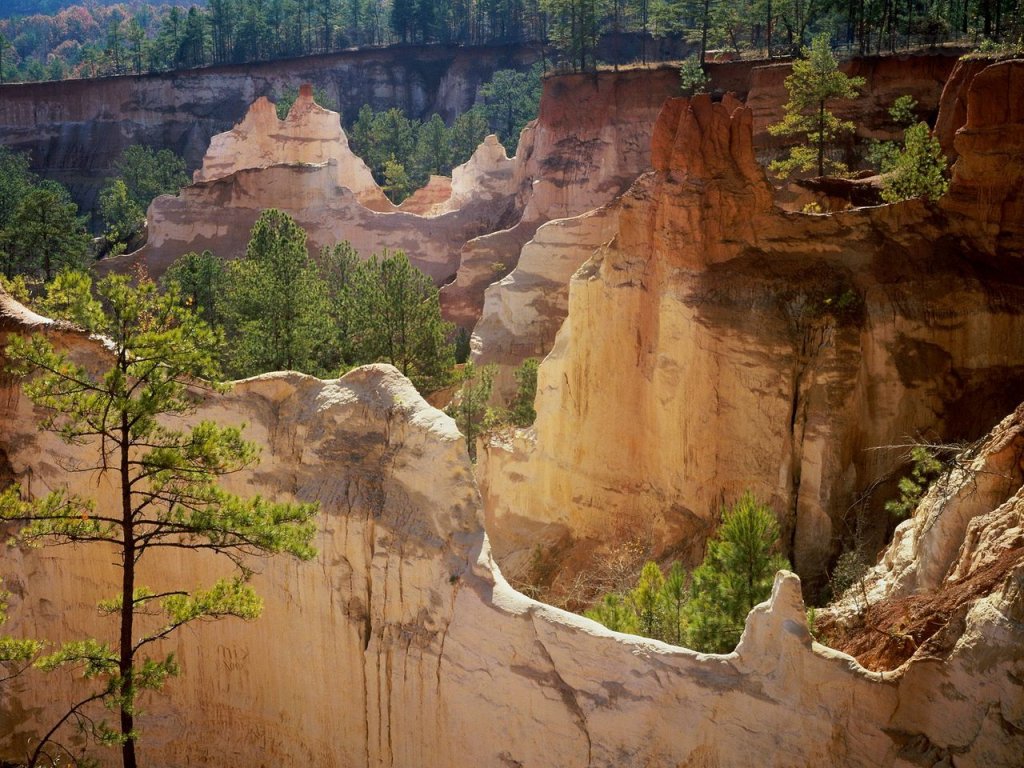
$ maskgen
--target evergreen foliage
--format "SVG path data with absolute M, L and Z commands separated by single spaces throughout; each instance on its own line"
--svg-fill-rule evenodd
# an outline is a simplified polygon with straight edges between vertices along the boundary
M 909 127 L 904 133 L 904 145 L 894 158 L 883 181 L 882 197 L 887 203 L 916 198 L 925 198 L 932 201 L 938 200 L 948 190 L 947 169 L 947 160 L 936 137 L 931 132 L 926 123 L 921 122 Z
M 299 89 L 295 87 L 286 87 L 275 102 L 275 108 L 278 119 L 283 120 L 285 119 L 298 97 Z M 318 87 L 314 87 L 313 92 L 313 99 L 316 104 L 328 110 L 337 111 L 337 106 L 331 98 Z
M 925 446 L 914 446 L 910 451 L 911 468 L 910 473 L 900 478 L 898 485 L 899 497 L 885 503 L 885 508 L 897 521 L 910 517 L 934 480 L 939 477 L 944 469 L 943 463 Z
M 682 91 L 686 95 L 691 95 L 704 92 L 706 89 L 710 79 L 705 72 L 699 60 L 691 56 L 685 60 L 681 66 L 680 71 L 680 78 Z
M 584 614 L 617 631 L 632 632 L 706 652 L 723 653 L 731 651 L 739 641 L 749 610 L 769 597 L 776 571 L 790 566 L 778 553 L 779 527 L 771 510 L 746 493 L 724 513 L 720 529 L 709 542 L 704 561 L 687 577 L 680 563 L 675 562 L 665 577 L 654 561 L 646 563 L 635 586 L 625 595 L 607 594 Z
M 0 634 L 0 685 L 24 672 L 44 647 L 43 642 L 33 639 L 15 638 Z M 10 593 L 0 589 L 0 627 L 6 622 Z
M 154 198 L 163 194 L 175 194 L 191 181 L 186 173 L 184 160 L 168 149 L 155 150 L 141 145 L 133 145 L 126 148 L 113 164 L 118 178 L 123 180 L 130 197 L 144 212 Z
M 485 114 L 492 132 L 496 133 L 500 141 L 512 155 L 518 142 L 521 131 L 529 121 L 536 117 L 541 94 L 541 70 L 538 64 L 527 73 L 509 69 L 495 71 L 491 80 L 480 88 L 480 95 L 483 100 Z
M 519 427 L 528 427 L 534 422 L 536 415 L 534 404 L 536 397 L 539 362 L 536 358 L 528 358 L 517 368 L 513 375 L 517 383 L 517 390 L 510 404 L 510 419 L 513 424 Z
M 108 241 L 116 243 L 125 243 L 142 228 L 149 205 L 155 197 L 164 194 L 177 194 L 181 188 L 189 183 L 184 160 L 166 148 L 156 151 L 140 145 L 133 145 L 126 148 L 119 156 L 114 164 L 116 174 L 107 180 L 99 195 L 99 212 L 107 227 L 106 234 Z
M 106 236 L 109 241 L 115 243 L 125 243 L 140 230 L 145 220 L 145 212 L 131 196 L 123 179 L 113 178 L 100 191 L 98 199 L 98 208 L 100 216 L 106 225 Z
M 704 561 L 692 574 L 689 600 L 684 610 L 687 644 L 698 650 L 723 653 L 732 650 L 739 641 L 747 615 L 751 608 L 769 597 L 776 571 L 789 567 L 788 562 L 778 553 L 779 525 L 770 509 L 760 503 L 748 492 L 724 513 L 720 529 L 709 542 Z
M 164 639 L 191 622 L 232 616 L 250 620 L 260 614 L 260 601 L 248 584 L 247 556 L 283 552 L 302 559 L 311 559 L 316 505 L 274 503 L 258 497 L 243 499 L 221 490 L 217 479 L 257 462 L 257 447 L 243 440 L 240 429 L 203 421 L 190 428 L 172 428 L 164 418 L 193 412 L 196 400 L 190 386 L 217 374 L 213 352 L 219 344 L 215 333 L 182 306 L 174 289 L 160 295 L 154 283 L 142 278 L 135 288 L 126 276 L 111 276 L 98 283 L 99 304 L 88 296 L 88 281 L 71 282 L 66 289 L 84 293 L 67 304 L 79 307 L 78 321 L 108 339 L 106 369 L 84 368 L 53 347 L 45 335 L 13 339 L 6 350 L 14 374 L 26 377 L 23 392 L 45 414 L 39 427 L 92 452 L 92 460 L 76 469 L 108 477 L 118 492 L 101 504 L 61 489 L 40 498 L 25 499 L 16 485 L 0 494 L 0 518 L 17 525 L 12 542 L 30 546 L 105 543 L 116 548 L 121 591 L 98 606 L 102 614 L 111 616 L 113 626 L 107 636 L 67 641 L 36 662 L 42 670 L 78 669 L 89 692 L 69 704 L 65 714 L 38 744 L 29 765 L 46 756 L 55 734 L 73 720 L 86 724 L 85 735 L 103 744 L 120 746 L 123 766 L 135 768 L 140 695 L 157 690 L 180 670 L 174 656 L 157 651 Z M 208 552 L 226 558 L 236 573 L 201 589 L 152 575 L 161 582 L 152 588 L 138 582 L 140 562 L 159 549 Z M 110 725 L 102 716 L 103 708 L 116 714 L 117 722 Z M 91 706 L 93 714 L 79 718 Z
M 424 393 L 442 388 L 450 382 L 454 363 L 451 336 L 454 328 L 441 318 L 438 290 L 427 276 L 413 266 L 403 252 L 385 253 L 362 260 L 347 241 L 322 250 L 316 259 L 309 258 L 304 231 L 287 214 L 271 209 L 262 213 L 253 229 L 245 258 L 226 265 L 210 252 L 186 254 L 171 266 L 162 283 L 173 288 L 183 304 L 213 324 L 223 325 L 228 341 L 224 348 L 224 367 L 233 376 L 250 376 L 269 371 L 291 369 L 319 376 L 330 376 L 364 363 L 386 362 L 396 366 Z
M 43 182 L 25 190 L 16 205 L 5 227 L 0 233 L 0 257 L 6 277 L 11 278 L 18 274 L 40 277 L 50 281 L 62 268 L 78 269 L 85 266 L 90 240 L 84 229 L 84 222 L 77 215 L 77 206 L 71 201 L 63 188 L 52 182 Z
M 178 295 L 185 306 L 189 308 L 212 327 L 221 327 L 225 321 L 222 310 L 227 281 L 227 276 L 224 262 L 207 249 L 201 253 L 189 252 L 180 257 L 167 269 L 161 280 L 161 285 L 166 289 L 173 284 Z
M 438 291 L 429 278 L 413 266 L 402 251 L 374 255 L 354 268 L 348 291 L 347 334 L 352 356 L 351 363 L 387 362 L 399 369 L 422 393 L 444 388 L 450 382 L 454 363 L 452 346 L 447 340 L 453 331 L 453 326 L 441 318 Z
M 437 113 L 422 123 L 408 118 L 401 109 L 392 108 L 376 113 L 369 105 L 364 105 L 347 131 L 350 147 L 365 163 L 393 202 L 400 203 L 414 190 L 425 185 L 431 175 L 450 175 L 453 168 L 467 161 L 489 133 L 497 133 L 509 153 L 514 153 L 521 129 L 538 114 L 541 89 L 541 68 L 535 66 L 527 73 L 509 69 L 497 71 L 492 79 L 480 87 L 477 104 L 458 116 L 450 128 Z
M 846 171 L 845 164 L 826 157 L 825 150 L 840 134 L 854 131 L 852 122 L 840 120 L 827 107 L 830 101 L 854 98 L 866 81 L 860 77 L 850 78 L 838 70 L 838 64 L 830 48 L 827 33 L 815 37 L 810 47 L 803 50 L 803 57 L 793 62 L 792 74 L 787 77 L 785 83 L 789 97 L 782 122 L 768 126 L 769 133 L 776 136 L 805 136 L 807 143 L 791 148 L 788 158 L 772 162 L 768 168 L 779 177 L 816 170 L 819 177 L 827 171 L 841 173 Z
M 457 381 L 459 389 L 446 411 L 455 421 L 466 440 L 468 453 L 471 461 L 475 462 L 477 455 L 476 444 L 477 438 L 486 432 L 492 425 L 488 405 L 491 395 L 495 370 L 494 366 L 477 367 L 471 362 L 466 362 L 458 374 Z
M 598 41 L 611 34 L 604 53 L 620 64 L 633 55 L 646 63 L 652 47 L 648 43 L 624 56 L 619 50 L 623 32 L 647 40 L 677 34 L 698 45 L 701 64 L 709 47 L 771 55 L 796 53 L 814 30 L 834 29 L 840 44 L 852 53 L 867 54 L 958 40 L 992 53 L 1019 51 L 1024 25 L 1017 0 L 969 0 L 963 3 L 910 0 L 904 3 L 772 0 L 210 0 L 185 10 L 162 0 L 129 0 L 110 4 L 12 0 L 0 6 L 0 81 L 92 77 L 274 59 L 339 51 L 349 47 L 412 43 L 479 45 L 513 43 L 553 44 L 571 68 L 585 71 L 597 65 Z
M 226 359 L 226 368 L 233 376 L 244 377 L 277 370 L 319 371 L 318 358 L 330 335 L 327 289 L 307 251 L 305 231 L 288 215 L 275 209 L 268 209 L 261 214 L 253 228 L 244 258 L 230 263 L 227 269 L 228 289 L 224 296 L 223 309 L 226 330 L 230 339 Z

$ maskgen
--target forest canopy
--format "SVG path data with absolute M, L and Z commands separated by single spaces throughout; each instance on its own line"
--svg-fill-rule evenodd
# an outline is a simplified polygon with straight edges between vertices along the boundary
M 554 60 L 574 69 L 589 69 L 599 64 L 598 44 L 604 36 L 672 37 L 694 46 L 695 50 L 717 49 L 773 55 L 793 55 L 817 33 L 827 32 L 834 44 L 860 55 L 953 41 L 970 46 L 1019 43 L 1024 27 L 1017 0 L 907 0 L 870 0 L 810 2 L 806 0 L 419 0 L 208 0 L 202 3 L 158 0 L 73 5 L 61 0 L 13 0 L 0 15 L 0 81 L 27 81 L 165 71 L 216 64 L 241 63 L 340 51 L 351 47 L 436 43 L 469 45 L 543 43 L 555 49 Z M 602 55 L 618 59 L 635 56 L 612 45 Z M 647 59 L 647 45 L 639 56 Z

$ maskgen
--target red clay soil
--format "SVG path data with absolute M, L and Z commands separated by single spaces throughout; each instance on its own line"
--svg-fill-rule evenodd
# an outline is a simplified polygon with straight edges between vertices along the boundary
M 895 669 L 916 654 L 944 657 L 963 631 L 950 626 L 962 616 L 962 611 L 968 604 L 993 592 L 1003 581 L 1009 571 L 1024 561 L 1024 546 L 1004 550 L 997 559 L 961 580 L 948 582 L 932 593 L 883 600 L 871 605 L 861 615 L 861 622 L 853 628 L 839 628 L 825 616 L 815 626 L 827 645 L 855 657 L 862 666 L 873 671 L 889 671 Z M 949 626 L 951 632 L 939 632 Z

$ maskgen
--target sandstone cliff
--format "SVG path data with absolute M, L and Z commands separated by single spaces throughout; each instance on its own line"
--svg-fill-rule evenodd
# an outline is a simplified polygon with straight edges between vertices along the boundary
M 503 398 L 509 396 L 514 385 L 510 372 L 528 356 L 542 357 L 550 351 L 555 333 L 565 317 L 568 275 L 585 262 L 596 247 L 612 238 L 609 233 L 590 228 L 582 220 L 579 225 L 555 224 L 563 231 L 528 228 L 537 234 L 524 247 L 521 258 L 528 262 L 521 275 L 515 270 L 488 288 L 475 330 L 475 361 L 499 365 L 497 384 Z M 840 113 L 857 124 L 859 138 L 896 138 L 898 132 L 888 119 L 887 109 L 899 95 L 909 94 L 917 98 L 921 115 L 933 115 L 938 108 L 943 85 L 957 61 L 951 52 L 931 55 L 866 57 L 849 60 L 842 65 L 848 74 L 865 77 L 867 84 L 860 98 L 835 105 Z M 773 157 L 783 142 L 768 135 L 766 126 L 781 119 L 786 96 L 784 81 L 792 69 L 788 62 L 773 64 L 755 61 L 740 61 L 709 64 L 710 88 L 732 105 L 737 93 L 753 111 L 753 139 L 762 163 Z M 466 249 L 483 248 L 485 252 L 475 259 L 464 257 L 457 284 L 472 282 L 470 262 L 477 264 L 475 279 L 480 283 L 502 275 L 486 269 L 496 263 L 504 266 L 521 262 L 506 253 L 523 239 L 513 240 L 510 235 L 523 232 L 519 228 L 479 240 Z M 579 242 L 568 241 L 564 228 L 571 226 Z M 799 210 L 809 197 L 805 194 L 790 206 Z M 562 215 L 571 216 L 580 207 L 568 205 Z M 511 310 L 529 307 L 525 313 L 517 317 Z M 574 90 L 566 94 L 570 102 L 578 98 Z M 649 86 L 630 83 L 637 89 Z M 606 238 L 592 243 L 593 236 Z M 456 285 L 445 290 L 456 293 Z M 877 189 L 869 197 L 877 199 Z M 613 204 L 607 211 L 618 210 Z
M 285 119 L 279 120 L 273 103 L 264 97 L 256 100 L 241 121 L 229 131 L 214 136 L 203 158 L 202 166 L 192 176 L 197 183 L 225 178 L 241 170 L 267 167 L 279 164 L 322 164 L 334 160 L 337 173 L 336 184 L 350 190 L 361 203 L 374 210 L 388 211 L 394 208 L 375 182 L 369 169 L 362 160 L 352 153 L 337 114 L 315 103 L 311 84 L 303 84 Z
M 404 109 L 411 117 L 424 118 L 435 112 L 450 120 L 473 104 L 478 88 L 499 68 L 525 69 L 537 59 L 537 51 L 519 46 L 415 46 L 409 45 L 233 66 L 221 66 L 162 74 L 40 83 L 0 85 L 0 144 L 31 154 L 33 170 L 68 186 L 82 210 L 92 210 L 104 178 L 112 172 L 112 162 L 131 143 L 170 149 L 184 157 L 190 170 L 197 168 L 212 136 L 237 123 L 256 99 L 263 96 L 276 100 L 285 90 L 310 82 L 342 108 L 346 121 L 353 120 L 363 103 L 380 110 L 394 106 Z
M 499 560 L 517 573 L 529 566 L 536 543 L 561 543 L 565 568 L 555 589 L 567 589 L 575 574 L 589 565 L 582 555 L 610 530 L 641 531 L 654 552 L 697 562 L 722 504 L 749 490 L 772 505 L 782 520 L 787 552 L 812 590 L 822 583 L 824 571 L 858 514 L 875 523 L 869 541 L 877 549 L 885 532 L 880 507 L 901 468 L 898 450 L 876 450 L 920 434 L 941 438 L 975 438 L 1024 396 L 1024 294 L 1019 269 L 994 270 L 991 265 L 1020 255 L 1010 239 L 993 236 L 992 211 L 1009 211 L 1000 221 L 1012 220 L 1017 187 L 1001 187 L 1006 205 L 986 207 L 981 191 L 961 206 L 953 204 L 972 187 L 963 171 L 1006 143 L 1008 168 L 1014 145 L 993 138 L 1021 130 L 1017 108 L 975 108 L 979 122 L 958 134 L 960 153 L 949 201 L 935 208 L 918 201 L 820 216 L 780 212 L 754 155 L 752 109 L 700 98 L 666 104 L 655 131 L 652 154 L 654 169 L 611 207 L 618 229 L 571 278 L 567 317 L 540 372 L 535 427 L 487 445 L 479 471 L 491 535 Z M 1020 62 L 991 66 L 972 85 L 972 101 L 983 92 L 997 104 L 1017 104 Z
M 408 382 L 387 366 L 370 366 L 332 382 L 291 374 L 272 374 L 238 383 L 228 395 L 207 395 L 197 416 L 246 426 L 246 435 L 263 446 L 261 466 L 231 479 L 233 490 L 322 502 L 317 561 L 299 566 L 275 558 L 256 564 L 266 610 L 258 626 L 226 621 L 205 624 L 173 645 L 185 673 L 145 704 L 140 759 L 169 768 L 205 765 L 450 768 L 455 765 L 619 768 L 624 765 L 745 766 L 756 753 L 759 765 L 901 766 L 955 754 L 957 761 L 992 766 L 1015 766 L 1024 747 L 1024 716 L 1019 705 L 1021 623 L 1020 592 L 980 600 L 968 616 L 966 638 L 946 660 L 917 660 L 895 673 L 867 672 L 849 657 L 813 643 L 807 631 L 797 578 L 783 572 L 777 577 L 771 601 L 754 609 L 735 654 L 705 655 L 603 630 L 594 623 L 535 602 L 511 590 L 492 562 L 465 450 L 451 420 L 422 401 Z M 110 553 L 89 547 L 10 552 L 3 560 L 4 583 L 15 592 L 9 629 L 63 640 L 104 631 L 94 606 L 115 584 Z M 0 410 L 0 445 L 11 473 L 36 492 L 66 484 L 94 495 L 99 478 L 67 473 L 60 467 L 89 446 L 69 447 L 36 430 L 37 414 L 8 379 Z M 1 694 L 0 752 L 20 757 L 28 740 L 49 722 L 70 682 L 26 675 Z M 31 315 L 0 295 L 0 335 L 41 331 L 83 361 L 103 359 L 97 343 Z M 211 562 L 168 556 L 148 573 L 152 585 L 203 582 L 216 572 Z
M 648 169 L 651 131 L 663 101 L 678 92 L 678 69 L 672 66 L 653 69 L 584 75 L 564 75 L 545 78 L 538 119 L 522 133 L 515 158 L 515 184 L 521 216 L 514 227 L 475 239 L 463 249 L 456 279 L 442 290 L 442 307 L 447 318 L 466 328 L 471 328 L 480 316 L 485 288 L 508 274 L 518 263 L 522 247 L 532 239 L 538 227 L 550 220 L 574 216 L 608 203 L 624 191 L 640 173 Z
M 273 104 L 262 98 L 254 103 L 244 119 L 230 131 L 214 137 L 193 183 L 178 195 L 156 197 L 147 213 L 148 237 L 145 246 L 135 252 L 100 262 L 100 270 L 119 270 L 142 263 L 155 278 L 183 253 L 208 249 L 226 260 L 243 255 L 253 225 L 262 211 L 272 207 L 288 212 L 307 232 L 310 253 L 347 239 L 364 256 L 387 250 L 405 250 L 411 261 L 439 284 L 456 273 L 461 248 L 468 240 L 499 227 L 513 215 L 515 181 L 510 163 L 493 137 L 483 143 L 471 159 L 457 169 L 448 199 L 430 204 L 416 202 L 397 210 L 377 186 L 364 162 L 351 152 L 337 113 L 315 105 L 311 89 L 306 85 L 284 121 L 278 120 Z
M 827 636 L 872 669 L 893 669 L 909 658 L 944 659 L 957 643 L 977 642 L 970 625 L 985 611 L 1001 625 L 1021 619 L 1024 578 L 1024 530 L 1021 513 L 1024 508 L 1024 406 L 1020 406 L 987 437 L 957 455 L 943 457 L 945 468 L 911 517 L 898 527 L 893 541 L 877 564 L 822 616 L 822 629 Z M 1009 720 L 1013 720 L 1019 706 L 1008 702 Z M 994 663 L 1013 661 L 1012 657 Z

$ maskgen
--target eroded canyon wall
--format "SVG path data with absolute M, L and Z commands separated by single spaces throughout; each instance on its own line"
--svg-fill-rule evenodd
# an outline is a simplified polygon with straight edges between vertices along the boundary
M 522 46 L 437 46 L 399 46 L 244 65 L 222 66 L 160 74 L 40 83 L 0 85 L 0 144 L 31 154 L 33 170 L 66 185 L 83 210 L 92 210 L 104 178 L 113 172 L 112 162 L 131 143 L 170 149 L 184 157 L 190 171 L 197 168 L 212 136 L 233 126 L 261 95 L 274 100 L 286 89 L 310 82 L 336 103 L 346 120 L 352 120 L 363 103 L 380 110 L 394 106 L 404 109 L 411 117 L 424 118 L 435 112 L 450 120 L 473 104 L 478 87 L 500 68 L 524 69 L 538 59 L 538 51 Z
M 439 284 L 453 276 L 459 264 L 460 251 L 468 240 L 493 230 L 515 216 L 515 191 L 520 186 L 513 173 L 514 166 L 493 136 L 484 141 L 468 161 L 455 170 L 447 198 L 416 212 L 416 201 L 403 209 L 393 206 L 375 182 L 367 166 L 351 151 L 337 113 L 316 105 L 310 86 L 304 87 L 284 121 L 278 119 L 271 103 L 262 97 L 252 104 L 242 121 L 231 130 L 214 137 L 192 184 L 177 194 L 157 197 L 147 210 L 148 240 L 140 250 L 99 262 L 99 271 L 122 270 L 141 264 L 156 278 L 182 254 L 208 249 L 223 259 L 234 259 L 244 254 L 252 227 L 263 210 L 274 207 L 290 215 L 307 232 L 307 246 L 313 256 L 322 248 L 347 240 L 364 257 L 387 250 L 403 250 L 411 261 Z
M 920 434 L 937 439 L 975 438 L 1024 395 L 1024 281 L 1018 269 L 992 269 L 997 260 L 1019 258 L 1012 241 L 995 236 L 1002 224 L 988 223 L 994 212 L 1014 213 L 1020 186 L 1014 183 L 1024 158 L 1011 137 L 1020 132 L 1019 108 L 976 108 L 977 122 L 958 134 L 960 153 L 947 201 L 936 207 L 917 201 L 824 215 L 785 213 L 773 207 L 771 190 L 754 156 L 753 109 L 697 97 L 666 104 L 655 133 L 652 154 L 654 169 L 607 209 L 618 229 L 571 278 L 567 318 L 540 370 L 535 427 L 487 445 L 480 472 L 492 540 L 500 561 L 514 571 L 528 567 L 536 547 L 574 541 L 584 548 L 615 530 L 643 531 L 658 552 L 697 562 L 722 505 L 748 490 L 772 505 L 782 520 L 787 552 L 812 591 L 821 585 L 832 554 L 852 532 L 857 513 L 876 523 L 871 540 L 877 550 L 884 530 L 880 507 L 902 461 L 899 445 Z M 1019 62 L 994 65 L 976 79 L 971 93 L 1001 104 L 1019 104 Z M 968 170 L 991 152 L 998 152 L 1006 170 L 975 190 Z M 576 561 L 562 574 L 568 582 L 587 564 Z
M 239 383 L 226 395 L 205 394 L 196 417 L 241 426 L 263 448 L 260 466 L 231 477 L 230 489 L 280 499 L 320 500 L 318 558 L 302 565 L 275 558 L 258 563 L 255 584 L 266 600 L 265 614 L 255 626 L 227 620 L 205 624 L 170 643 L 184 670 L 162 694 L 146 701 L 139 747 L 142 761 L 171 768 L 206 765 L 445 768 L 455 765 L 620 768 L 625 765 L 746 765 L 755 753 L 761 765 L 909 766 L 938 751 L 978 765 L 1012 766 L 1024 748 L 1024 714 L 1014 707 L 1021 667 L 1020 600 L 1003 590 L 981 601 L 966 618 L 965 639 L 948 660 L 924 659 L 893 673 L 867 672 L 852 659 L 811 642 L 797 578 L 781 572 L 770 601 L 754 609 L 735 654 L 706 655 L 608 631 L 587 620 L 537 603 L 511 590 L 492 562 L 465 448 L 451 420 L 422 401 L 407 380 L 390 367 L 371 365 L 332 382 L 293 374 L 272 374 Z M 86 546 L 10 551 L 1 562 L 6 587 L 14 592 L 7 630 L 61 640 L 108 632 L 94 605 L 119 582 L 108 551 Z M 67 483 L 104 503 L 107 478 L 62 469 L 96 446 L 68 446 L 36 428 L 38 414 L 8 379 L 0 403 L 0 444 L 14 475 L 36 494 Z M 0 691 L 0 752 L 15 759 L 52 719 L 72 683 L 29 673 Z M 100 344 L 28 313 L 0 295 L 0 344 L 12 334 L 40 332 L 85 365 L 103 365 Z M 220 572 L 211 560 L 170 555 L 149 565 L 150 586 L 202 583 Z
M 679 92 L 677 67 L 662 66 L 655 69 L 554 76 L 545 79 L 538 118 L 522 132 L 514 160 L 519 219 L 512 227 L 469 241 L 462 252 L 456 280 L 444 287 L 440 296 L 445 317 L 470 330 L 481 315 L 485 288 L 503 278 L 517 266 L 522 248 L 547 221 L 578 215 L 612 201 L 649 167 L 651 131 L 663 101 Z

